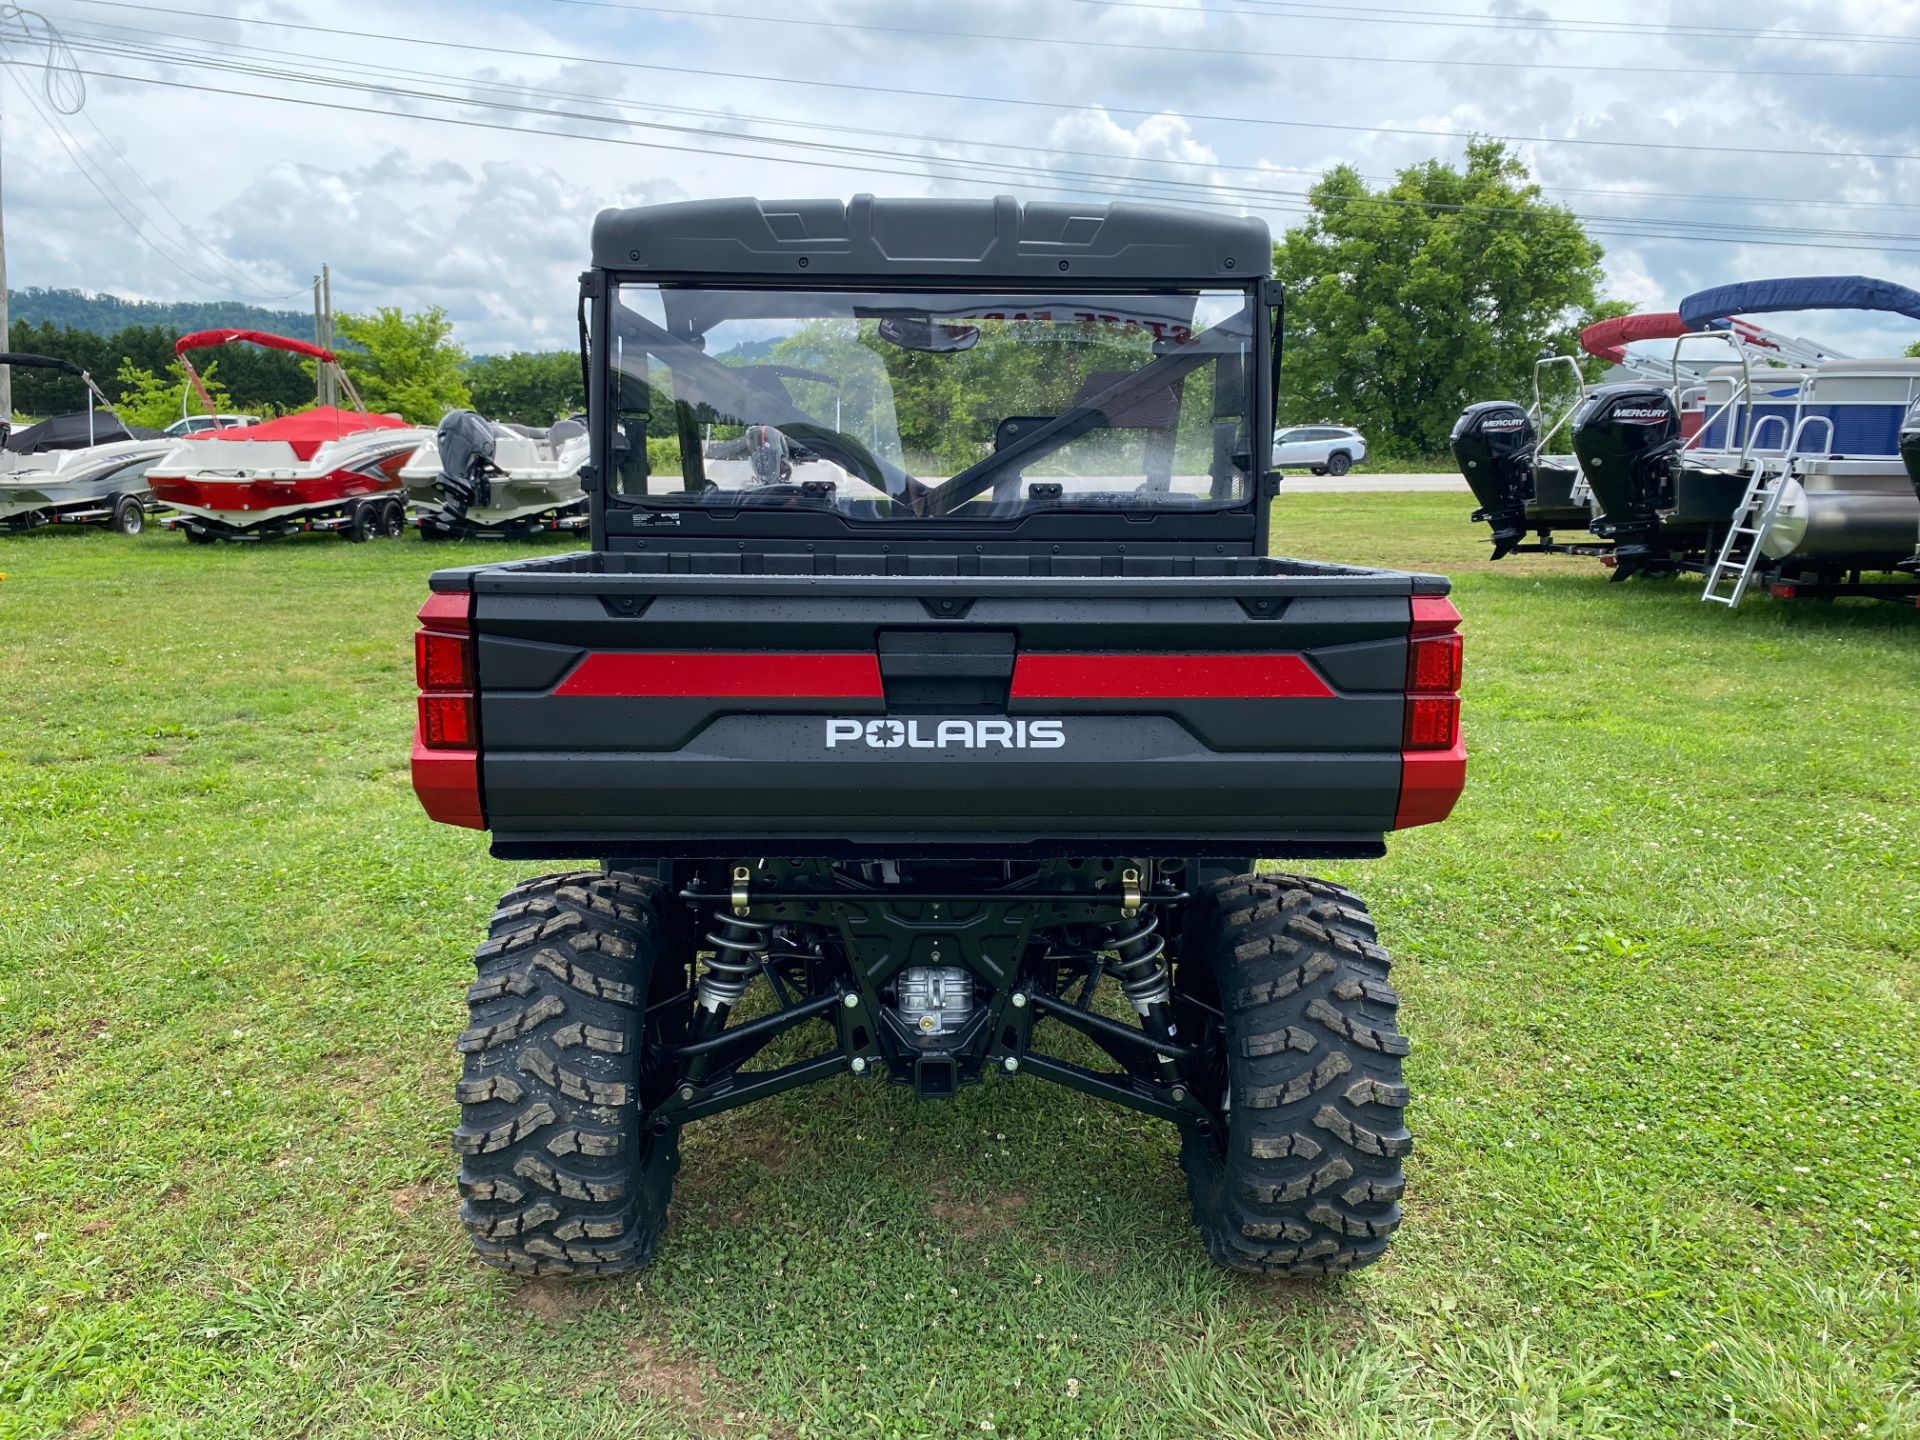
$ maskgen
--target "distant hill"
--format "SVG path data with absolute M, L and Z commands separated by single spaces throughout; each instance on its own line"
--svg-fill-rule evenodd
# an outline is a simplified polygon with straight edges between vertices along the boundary
M 32 287 L 8 292 L 11 322 L 16 325 L 52 324 L 109 336 L 131 326 L 154 326 L 178 333 L 223 327 L 255 329 L 311 342 L 315 338 L 312 315 L 296 311 L 272 310 L 236 302 L 170 302 L 132 301 L 108 294 L 89 294 L 80 290 Z

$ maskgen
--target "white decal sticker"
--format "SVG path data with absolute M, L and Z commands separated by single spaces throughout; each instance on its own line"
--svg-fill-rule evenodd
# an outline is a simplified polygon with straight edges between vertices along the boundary
M 1057 719 L 875 719 L 827 718 L 825 740 L 827 750 L 856 745 L 870 749 L 963 750 L 1056 750 L 1066 745 L 1065 721 Z

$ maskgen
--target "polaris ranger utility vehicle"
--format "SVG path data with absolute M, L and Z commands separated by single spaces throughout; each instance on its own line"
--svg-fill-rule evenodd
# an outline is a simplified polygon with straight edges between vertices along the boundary
M 1214 1258 L 1241 1269 L 1329 1275 L 1377 1259 L 1400 1218 L 1407 1096 L 1387 956 L 1358 897 L 1295 873 L 1256 873 L 1256 862 L 1379 856 L 1386 831 L 1443 819 L 1463 786 L 1458 618 L 1443 578 L 1269 558 L 1270 446 L 1281 315 L 1264 224 L 1149 207 L 861 198 L 849 202 L 699 201 L 601 214 L 581 307 L 591 417 L 590 552 L 438 572 L 420 619 L 414 785 L 432 818 L 491 831 L 498 858 L 599 862 L 519 885 L 502 899 L 478 956 L 459 1096 L 462 1214 L 483 1260 L 524 1273 L 600 1273 L 644 1264 L 655 1252 L 687 1123 L 813 1081 L 899 1085 L 927 1098 L 1035 1076 L 1134 1108 L 1177 1126 L 1195 1215 Z M 651 468 L 647 436 L 678 437 L 679 474 Z

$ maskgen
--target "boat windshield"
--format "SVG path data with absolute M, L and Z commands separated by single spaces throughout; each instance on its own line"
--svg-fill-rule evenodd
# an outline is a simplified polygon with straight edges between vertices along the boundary
M 1198 290 L 1103 294 L 729 289 L 629 284 L 615 294 L 608 358 L 618 377 L 613 490 L 648 507 L 821 509 L 864 521 L 909 518 L 1001 519 L 1044 509 L 1206 509 L 1242 504 L 1250 493 L 1255 317 L 1247 292 Z

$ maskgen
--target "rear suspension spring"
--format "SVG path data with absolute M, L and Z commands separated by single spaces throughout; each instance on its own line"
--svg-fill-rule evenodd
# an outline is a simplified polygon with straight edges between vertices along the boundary
M 698 983 L 698 1002 L 701 1008 L 717 1014 L 738 1004 L 753 977 L 760 972 L 768 957 L 773 924 L 726 910 L 716 910 L 713 915 L 717 925 L 705 938 L 714 950 Z
M 1152 909 L 1142 909 L 1118 922 L 1111 930 L 1110 937 L 1115 958 L 1112 969 L 1121 982 L 1123 992 L 1139 1014 L 1146 1017 L 1153 1007 L 1167 1003 L 1171 997 L 1169 968 L 1164 959 L 1166 947 L 1164 937 L 1159 934 L 1159 917 Z

